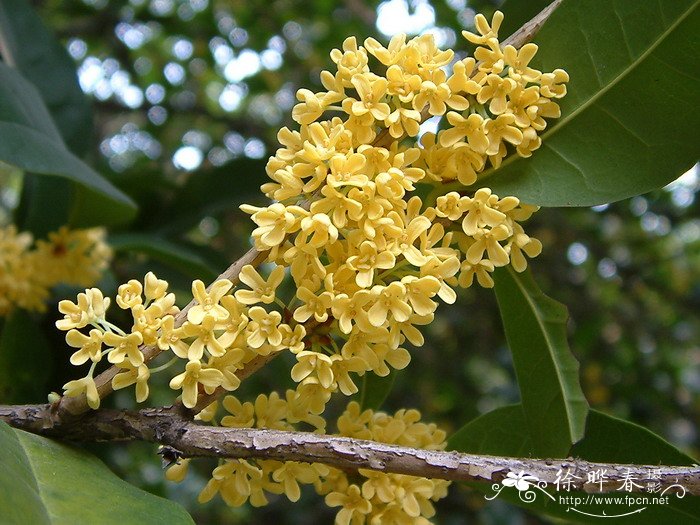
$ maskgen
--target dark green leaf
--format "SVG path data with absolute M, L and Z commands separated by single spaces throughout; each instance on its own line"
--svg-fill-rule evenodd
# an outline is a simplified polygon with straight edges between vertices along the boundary
M 53 364 L 51 351 L 47 340 L 42 330 L 29 313 L 21 309 L 15 309 L 5 318 L 0 326 L 0 402 L 9 404 L 45 401 L 47 392 L 47 381 Z M 41 362 L 41 366 L 36 365 Z
M 499 408 L 478 417 L 463 426 L 448 439 L 448 450 L 455 450 L 468 453 L 515 457 L 527 457 L 533 448 L 530 436 L 526 429 L 526 421 L 522 405 L 518 404 Z
M 546 296 L 538 287 L 529 271 L 518 274 L 510 267 L 498 269 L 494 274 L 495 290 L 508 344 L 511 351 L 526 418 L 526 429 L 531 439 L 532 454 L 539 457 L 564 457 L 568 452 L 571 445 L 583 437 L 588 406 L 581 390 L 578 374 L 579 366 L 568 346 L 566 331 L 567 311 L 565 306 Z
M 362 384 L 360 390 L 360 405 L 362 410 L 368 409 L 377 410 L 381 407 L 386 398 L 387 398 L 393 387 L 396 379 L 397 371 L 393 370 L 386 376 L 382 377 L 370 372 L 366 372 L 362 379 Z
M 587 419 L 585 437 L 572 448 L 571 455 L 584 460 L 594 462 L 689 466 L 695 463 L 693 459 L 650 431 L 633 423 L 591 410 Z M 467 453 L 521 457 L 526 456 L 530 437 L 517 430 L 524 428 L 526 420 L 522 405 L 512 405 L 497 409 L 481 416 L 466 424 L 448 439 L 448 449 Z M 624 518 L 615 518 L 615 523 L 653 525 L 669 519 L 676 519 L 678 523 L 700 523 L 700 498 L 687 495 L 681 499 L 672 494 L 666 505 L 648 505 L 644 511 Z M 530 511 L 564 519 L 568 522 L 585 523 L 601 523 L 601 517 L 588 517 L 568 508 L 573 505 L 558 501 L 559 496 L 587 498 L 587 494 L 582 492 L 566 492 L 563 488 L 558 492 L 551 492 L 557 501 L 553 502 L 541 493 L 536 493 L 536 499 L 529 503 L 522 501 L 515 489 L 504 489 L 497 498 L 524 508 Z M 601 516 L 605 513 L 609 515 L 629 512 L 639 507 L 610 503 L 593 505 L 576 505 L 578 510 Z M 474 483 L 465 484 L 491 497 L 495 493 L 490 486 Z M 609 496 L 624 496 L 625 493 L 616 492 Z
M 659 188 L 678 177 L 698 160 L 697 141 L 689 140 L 700 118 L 700 106 L 696 102 L 700 86 L 700 38 L 700 17 L 697 0 L 679 0 L 671 2 L 661 0 L 601 2 L 590 0 L 566 0 L 551 16 L 534 39 L 541 48 L 532 65 L 545 71 L 563 67 L 571 77 L 567 95 L 561 102 L 562 118 L 552 122 L 542 136 L 543 146 L 528 159 L 512 156 L 485 183 L 500 195 L 515 195 L 525 202 L 546 206 L 585 206 L 611 202 Z
M 191 175 L 184 187 L 178 191 L 177 197 L 159 218 L 160 231 L 169 233 L 186 231 L 206 216 L 219 214 L 223 211 L 235 209 L 237 205 L 260 198 L 260 185 L 267 181 L 265 173 L 265 161 L 245 158 L 239 158 L 221 167 L 200 171 Z
M 17 70 L 38 89 L 62 136 L 71 151 L 80 156 L 84 155 L 89 149 L 92 135 L 92 118 L 90 106 L 79 85 L 74 63 L 64 48 L 50 33 L 26 0 L 4 0 L 0 5 L 0 50 L 6 63 Z
M 24 173 L 20 204 L 14 214 L 16 223 L 21 230 L 29 231 L 37 238 L 45 238 L 49 232 L 57 231 L 61 226 L 69 223 L 71 204 L 74 200 L 74 196 L 77 186 L 62 178 Z
M 117 251 L 142 253 L 187 275 L 194 279 L 200 279 L 206 282 L 211 282 L 218 276 L 218 272 L 204 259 L 196 252 L 185 247 L 174 243 L 156 235 L 130 233 L 111 236 L 109 240 L 110 246 Z
M 0 145 L 0 160 L 33 173 L 59 176 L 70 180 L 85 188 L 91 194 L 85 198 L 95 197 L 102 198 L 102 206 L 92 208 L 93 214 L 89 221 L 84 217 L 75 218 L 84 223 L 99 224 L 113 224 L 127 220 L 135 213 L 135 206 L 131 199 L 66 149 L 48 112 L 35 88 L 18 73 L 0 62 Z
M 0 506 L 3 524 L 57 525 L 61 524 L 92 523 L 104 525 L 153 524 L 193 524 L 192 518 L 178 504 L 155 496 L 130 485 L 117 477 L 95 457 L 82 451 L 51 440 L 9 427 L 6 423 L 0 421 L 0 493 Z
M 571 456 L 597 462 L 634 463 L 638 464 L 691 465 L 697 462 L 693 459 L 679 450 L 659 436 L 644 427 L 635 424 L 591 409 L 587 422 L 585 438 L 573 446 L 571 452 Z

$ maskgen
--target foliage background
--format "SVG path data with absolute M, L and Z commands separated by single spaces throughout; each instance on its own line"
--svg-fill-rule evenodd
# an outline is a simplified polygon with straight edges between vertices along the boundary
M 467 48 L 458 32 L 469 27 L 475 11 L 488 15 L 498 6 L 506 13 L 505 37 L 549 2 L 543 0 L 495 2 L 454 0 L 369 2 L 357 0 L 274 0 L 270 2 L 233 0 L 42 0 L 32 2 L 43 20 L 65 46 L 76 65 L 81 88 L 91 99 L 93 115 L 85 115 L 69 146 L 136 201 L 141 209 L 132 223 L 110 229 L 110 242 L 118 252 L 112 274 L 105 278 L 103 290 L 113 293 L 117 284 L 153 270 L 186 295 L 192 278 L 210 280 L 248 248 L 252 222 L 236 206 L 242 202 L 263 203 L 258 187 L 264 180 L 264 163 L 276 146 L 276 130 L 289 124 L 296 88 L 317 89 L 319 71 L 330 66 L 329 52 L 347 36 L 387 38 L 380 30 L 433 31 L 446 47 Z M 591 407 L 644 425 L 696 457 L 700 448 L 697 424 L 700 418 L 700 205 L 697 198 L 700 181 L 697 168 L 663 190 L 597 208 L 548 208 L 535 215 L 528 228 L 546 247 L 531 266 L 544 292 L 570 308 L 570 346 L 581 363 L 582 384 Z M 405 371 L 399 373 L 383 408 L 415 407 L 450 433 L 469 419 L 520 399 L 493 292 L 474 287 L 462 293 L 456 305 L 440 308 L 435 322 L 426 328 L 426 342 Z M 152 446 L 131 445 L 96 451 L 121 476 L 149 490 L 181 501 L 200 523 L 286 523 L 331 522 L 332 514 L 312 494 L 294 506 L 283 499 L 264 509 L 229 509 L 219 502 L 198 506 L 195 498 L 209 471 L 204 469 L 179 486 L 165 483 Z M 461 523 L 467 515 L 477 523 L 536 523 L 541 520 L 498 500 L 487 505 L 482 496 L 457 487 L 438 506 L 439 523 Z M 68 352 L 57 351 L 27 365 L 23 373 L 35 380 L 3 387 L 1 402 L 40 402 L 74 374 L 67 365 Z M 20 177 L 9 168 L 0 168 L 0 221 L 14 217 L 38 235 L 46 233 L 19 199 Z M 246 382 L 241 392 L 250 395 L 287 387 L 289 363 L 280 359 Z M 57 350 L 65 346 L 48 317 L 43 332 Z M 171 401 L 166 385 L 151 397 L 153 405 Z M 112 402 L 122 407 L 134 401 L 117 392 Z

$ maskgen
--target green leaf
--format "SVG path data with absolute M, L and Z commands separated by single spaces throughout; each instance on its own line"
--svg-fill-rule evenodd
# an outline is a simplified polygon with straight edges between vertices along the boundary
M 30 231 L 37 239 L 46 238 L 48 233 L 58 230 L 61 226 L 69 223 L 70 217 L 70 211 L 74 198 L 77 186 L 66 179 L 57 177 L 50 177 L 24 172 L 20 203 L 14 214 L 14 221 L 22 231 Z
M 206 216 L 217 215 L 224 211 L 229 211 L 237 205 L 246 202 L 251 202 L 260 198 L 260 185 L 267 181 L 265 174 L 265 161 L 256 159 L 239 158 L 223 166 L 199 171 L 191 175 L 184 186 L 177 193 L 176 197 L 158 218 L 158 224 L 162 232 L 169 234 L 186 231 Z
M 499 408 L 480 416 L 465 424 L 448 439 L 447 449 L 476 454 L 481 454 L 512 457 L 527 457 L 532 449 L 532 443 L 529 433 L 526 429 L 526 418 L 521 404 L 515 404 Z
M 361 410 L 369 409 L 378 410 L 384 402 L 393 388 L 397 374 L 397 370 L 392 370 L 387 376 L 382 377 L 370 372 L 365 373 L 362 380 L 362 385 L 360 389 L 360 404 Z
M 636 424 L 592 410 L 587 418 L 585 437 L 571 449 L 571 456 L 593 462 L 688 466 L 693 465 L 695 460 L 683 453 L 659 436 Z M 528 445 L 529 436 L 523 436 L 517 429 L 522 428 L 526 420 L 522 405 L 512 405 L 497 409 L 481 416 L 466 424 L 448 439 L 448 449 L 468 453 L 522 457 Z M 541 493 L 535 493 L 536 499 L 528 503 L 521 500 L 515 489 L 505 489 L 499 494 L 498 499 L 514 504 L 529 511 L 563 519 L 568 523 L 600 523 L 603 512 L 609 515 L 628 512 L 637 508 L 613 503 L 592 505 L 577 505 L 577 510 L 599 515 L 599 517 L 589 517 L 569 509 L 570 505 L 558 501 L 559 496 L 579 497 L 584 499 L 589 495 L 578 491 L 567 492 L 563 490 L 550 492 L 558 500 L 553 502 Z M 647 525 L 655 525 L 674 518 L 679 523 L 700 523 L 700 497 L 686 495 L 682 500 L 672 495 L 666 505 L 648 505 L 644 511 L 623 518 L 615 517 L 615 523 Z M 495 493 L 489 485 L 473 483 L 464 484 L 491 497 Z M 625 496 L 618 492 L 610 496 Z
M 4 0 L 0 5 L 0 50 L 6 64 L 16 69 L 37 88 L 69 149 L 79 156 L 84 155 L 89 149 L 91 141 L 85 139 L 92 137 L 92 114 L 88 100 L 80 88 L 74 63 L 63 46 L 58 42 L 46 28 L 27 0 Z
M 0 325 L 0 402 L 9 404 L 16 403 L 39 402 L 45 401 L 47 390 L 47 382 L 52 369 L 53 361 L 49 343 L 40 327 L 29 313 L 21 309 L 15 309 L 6 317 Z
M 569 349 L 566 334 L 566 324 L 568 313 L 565 306 L 546 296 L 538 287 L 529 271 L 518 274 L 510 267 L 497 269 L 494 274 L 495 290 L 508 344 L 512 354 L 523 406 L 526 414 L 526 428 L 531 439 L 532 448 L 531 453 L 539 457 L 565 457 L 571 445 L 583 437 L 588 406 L 579 384 L 578 363 Z
M 71 180 L 89 191 L 91 197 L 102 199 L 101 206 L 93 208 L 93 215 L 87 221 L 85 217 L 76 217 L 84 223 L 97 224 L 113 224 L 127 220 L 135 214 L 135 206 L 132 200 L 69 151 L 62 141 L 49 113 L 35 88 L 18 73 L 0 62 L 0 134 L 3 138 L 0 142 L 0 160 L 33 173 L 58 176 Z
M 588 417 L 585 438 L 572 447 L 571 456 L 583 458 L 588 461 L 639 464 L 658 464 L 683 466 L 696 464 L 698 462 L 649 430 L 636 424 L 595 410 L 591 410 Z
M 2 523 L 9 525 L 31 525 L 90 523 L 105 525 L 123 525 L 143 523 L 176 525 L 194 523 L 185 510 L 179 505 L 141 490 L 121 480 L 94 456 L 69 446 L 10 427 L 5 422 L 0 421 L 0 489 L 0 507 L 2 511 Z
M 208 283 L 216 279 L 218 273 L 208 262 L 195 252 L 181 245 L 176 244 L 161 237 L 151 234 L 144 234 L 130 233 L 110 236 L 109 243 L 112 248 L 117 251 L 142 253 L 171 267 L 195 279 L 200 279 Z
M 585 434 L 582 440 L 572 446 L 569 456 L 595 462 L 642 464 L 658 464 L 682 466 L 693 465 L 695 460 L 649 430 L 634 423 L 591 409 L 587 417 Z M 530 437 L 514 430 L 524 428 L 526 421 L 522 403 L 501 407 L 480 416 L 469 422 L 452 434 L 448 440 L 448 449 L 469 453 L 514 457 L 525 457 L 530 446 Z
M 661 0 L 600 2 L 592 0 L 565 0 L 554 12 L 534 39 L 540 49 L 533 66 L 546 72 L 561 67 L 571 75 L 567 96 L 561 100 L 562 118 L 551 122 L 542 136 L 543 146 L 528 159 L 512 156 L 488 178 L 487 185 L 500 195 L 513 195 L 528 203 L 544 206 L 590 206 L 619 200 L 664 186 L 690 168 L 698 159 L 697 141 L 692 140 L 700 115 L 697 94 L 700 89 L 700 38 L 700 16 L 697 0 L 679 0 L 671 2 Z

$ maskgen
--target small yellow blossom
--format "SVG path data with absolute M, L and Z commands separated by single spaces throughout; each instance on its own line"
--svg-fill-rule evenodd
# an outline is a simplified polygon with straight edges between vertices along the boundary
M 393 267 L 395 263 L 395 256 L 389 252 L 379 252 L 375 243 L 371 241 L 363 241 L 359 247 L 358 254 L 348 258 L 347 263 L 348 267 L 357 271 L 356 280 L 358 286 L 365 288 L 369 288 L 374 280 L 376 269 L 388 269 Z
M 89 407 L 95 410 L 100 407 L 100 398 L 93 377 L 89 375 L 81 379 L 70 381 L 64 385 L 63 384 L 64 395 L 68 397 L 73 397 L 85 394 Z
M 354 525 L 360 523 L 364 523 L 364 516 L 370 513 L 372 509 L 372 505 L 362 494 L 358 485 L 350 485 L 345 492 L 332 492 L 325 497 L 326 504 L 331 507 L 343 507 L 336 516 L 335 523 L 338 525 Z
M 101 351 L 103 339 L 103 333 L 101 330 L 93 329 L 89 331 L 89 336 L 87 336 L 77 330 L 73 329 L 66 334 L 66 341 L 69 346 L 80 349 L 70 357 L 71 364 L 78 366 L 90 360 L 97 362 L 101 359 L 102 353 Z
M 106 332 L 103 339 L 105 345 L 109 347 L 108 360 L 110 363 L 119 364 L 126 360 L 130 362 L 132 366 L 137 367 L 144 363 L 144 357 L 139 348 L 143 341 L 142 335 L 138 332 L 125 335 L 121 335 L 111 332 Z
M 170 388 L 176 390 L 182 389 L 182 404 L 188 408 L 194 408 L 197 402 L 198 386 L 200 384 L 207 390 L 211 392 L 223 382 L 223 375 L 218 369 L 210 368 L 203 368 L 201 362 L 197 360 L 192 360 L 186 364 L 185 371 L 173 378 L 169 384 Z
M 276 311 L 268 312 L 261 307 L 255 306 L 249 310 L 250 321 L 246 328 L 247 337 L 247 341 L 250 346 L 255 349 L 259 349 L 266 341 L 273 346 L 279 346 L 282 341 L 282 334 L 279 329 L 281 318 L 280 313 Z
M 123 364 L 117 365 L 126 370 L 115 375 L 112 381 L 112 386 L 115 390 L 125 388 L 133 384 L 136 384 L 136 402 L 142 402 L 148 398 L 149 392 L 148 380 L 150 377 L 150 371 L 148 367 L 143 364 L 139 366 L 133 366 L 127 361 Z
M 187 318 L 190 323 L 197 324 L 201 323 L 206 316 L 211 316 L 217 321 L 224 321 L 228 318 L 229 312 L 218 303 L 224 295 L 230 290 L 233 285 L 228 279 L 221 279 L 212 284 L 208 292 L 203 282 L 199 280 L 195 280 L 192 284 L 192 293 L 197 303 L 187 312 Z

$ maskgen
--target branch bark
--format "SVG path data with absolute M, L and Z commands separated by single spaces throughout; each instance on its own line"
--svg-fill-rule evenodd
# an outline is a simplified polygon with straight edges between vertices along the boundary
M 416 449 L 332 435 L 262 429 L 214 427 L 197 424 L 189 419 L 176 407 L 147 408 L 136 412 L 101 409 L 76 417 L 63 418 L 53 405 L 22 405 L 18 406 L 0 406 L 0 419 L 17 428 L 50 437 L 83 442 L 138 440 L 156 443 L 168 447 L 184 457 L 248 458 L 321 463 L 348 471 L 354 471 L 361 468 L 382 472 L 456 481 L 491 483 L 501 482 L 509 473 L 525 472 L 551 487 L 563 471 L 574 475 L 570 489 L 601 493 L 599 483 L 587 483 L 587 473 L 602 469 L 606 471 L 606 480 L 601 492 L 616 492 L 626 480 L 634 479 L 630 492 L 644 492 L 648 483 L 657 483 L 662 490 L 675 485 L 681 485 L 688 494 L 700 495 L 700 467 L 595 463 L 577 459 L 529 459 L 467 454 L 458 452 Z

